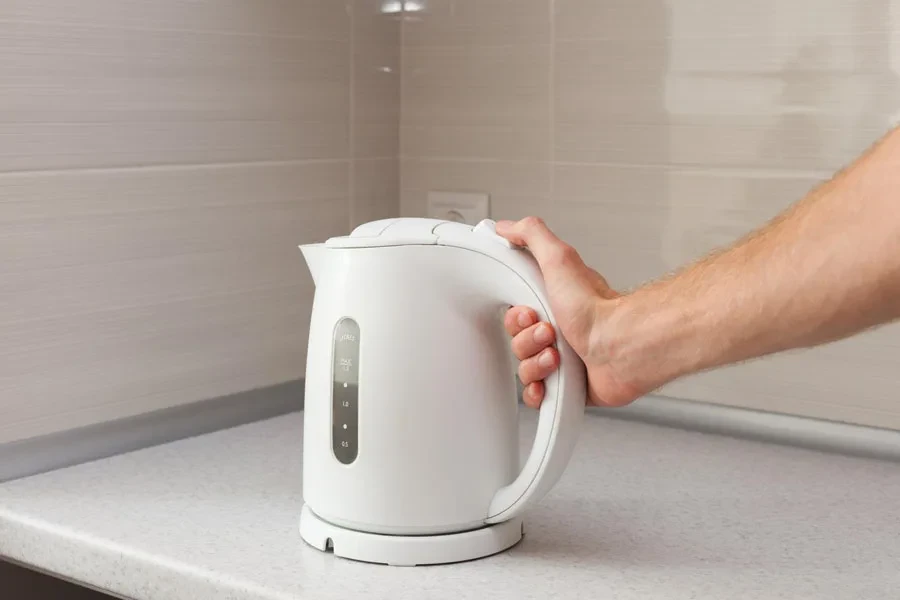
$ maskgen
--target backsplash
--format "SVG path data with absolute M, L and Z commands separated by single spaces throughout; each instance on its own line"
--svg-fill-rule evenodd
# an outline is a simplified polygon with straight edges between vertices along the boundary
M 343 233 L 358 223 L 398 214 L 423 216 L 428 189 L 489 192 L 494 219 L 541 215 L 620 290 L 655 278 L 763 223 L 860 153 L 900 118 L 900 1 L 768 0 L 753 3 L 643 0 L 245 0 L 193 1 L 47 0 L 5 8 L 0 23 L 0 141 L 0 438 L 3 443 L 302 378 L 313 286 L 296 245 Z M 815 350 L 774 357 L 686 379 L 662 390 L 672 396 L 900 429 L 900 327 L 894 326 Z
M 541 215 L 617 288 L 626 289 L 663 274 L 760 225 L 853 159 L 900 118 L 900 1 L 803 0 L 743 3 L 690 0 L 420 0 L 408 3 L 402 31 L 401 212 L 405 215 L 424 215 L 426 192 L 433 189 L 489 192 L 494 219 Z M 900 327 L 893 326 L 825 347 L 768 358 L 686 379 L 662 390 L 670 396 L 900 429 Z
M 345 233 L 352 224 L 397 213 L 400 20 L 374 0 L 254 0 L 190 1 L 50 0 L 11 4 L 0 19 L 0 141 L 0 444 L 303 377 L 312 283 L 296 245 Z

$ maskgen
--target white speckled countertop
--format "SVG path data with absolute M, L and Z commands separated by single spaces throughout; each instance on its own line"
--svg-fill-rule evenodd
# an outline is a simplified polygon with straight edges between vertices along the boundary
M 302 414 L 294 414 L 0 485 L 0 554 L 68 578 L 133 599 L 427 599 L 579 597 L 627 599 L 845 599 L 897 597 L 900 583 L 900 465 L 677 430 L 589 415 L 577 454 L 559 485 L 526 517 L 526 539 L 509 551 L 487 559 L 448 566 L 405 568 L 355 563 L 310 549 L 298 538 Z M 533 435 L 534 413 L 523 413 L 523 444 Z

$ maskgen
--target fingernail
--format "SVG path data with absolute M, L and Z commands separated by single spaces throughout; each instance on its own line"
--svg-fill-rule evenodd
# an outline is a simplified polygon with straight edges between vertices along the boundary
M 539 365 L 543 367 L 549 367 L 553 366 L 554 360 L 553 355 L 551 351 L 547 350 L 548 351 L 543 352 L 539 359 Z
M 535 329 L 533 337 L 536 342 L 540 343 L 544 343 L 548 342 L 551 338 L 551 332 L 549 327 L 545 324 L 541 324 Z
M 528 327 L 531 323 L 531 315 L 526 312 L 521 312 L 517 319 L 518 324 L 522 327 Z

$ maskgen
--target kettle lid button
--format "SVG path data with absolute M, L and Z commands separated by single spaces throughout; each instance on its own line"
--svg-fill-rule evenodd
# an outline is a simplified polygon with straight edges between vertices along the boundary
M 496 222 L 491 219 L 484 219 L 477 224 L 473 229 L 473 233 L 488 236 L 493 241 L 511 249 L 517 247 L 504 237 L 496 233 Z

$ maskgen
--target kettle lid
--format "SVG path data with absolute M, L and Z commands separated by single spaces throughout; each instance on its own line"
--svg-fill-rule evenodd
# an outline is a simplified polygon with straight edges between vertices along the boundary
M 359 225 L 347 236 L 331 237 L 324 243 L 327 248 L 359 248 L 393 246 L 410 245 L 435 245 L 438 241 L 438 236 L 434 231 L 436 227 L 448 222 L 438 219 L 411 217 L 383 219 L 369 222 Z

